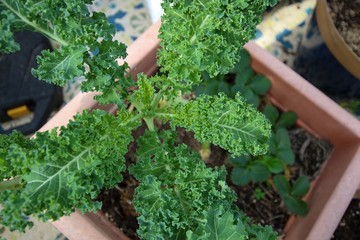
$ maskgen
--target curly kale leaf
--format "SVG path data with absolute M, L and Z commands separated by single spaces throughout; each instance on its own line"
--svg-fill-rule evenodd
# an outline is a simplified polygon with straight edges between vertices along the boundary
M 227 150 L 236 157 L 245 154 L 257 155 L 266 153 L 268 147 L 268 143 L 271 133 L 271 126 L 267 119 L 252 106 L 248 104 L 237 94 L 234 99 L 226 97 L 223 93 L 216 96 L 208 96 L 204 95 L 199 97 L 195 100 L 183 105 L 179 105 L 174 112 L 175 116 L 170 123 L 174 126 L 180 126 L 192 131 L 195 133 L 195 138 L 202 142 L 210 142 L 219 146 Z
M 230 211 L 232 202 L 235 201 L 235 195 L 225 183 L 226 173 L 224 169 L 217 169 L 213 170 L 205 166 L 199 155 L 193 152 L 184 145 L 175 146 L 162 143 L 157 142 L 164 147 L 155 152 L 153 156 L 146 154 L 141 157 L 135 165 L 130 168 L 130 172 L 140 181 L 140 185 L 136 190 L 136 194 L 134 202 L 135 209 L 140 215 L 138 221 L 140 226 L 138 233 L 141 238 L 148 239 L 185 239 L 187 230 L 195 230 L 201 222 L 205 223 L 207 220 L 203 211 L 208 209 L 210 205 L 221 202 L 221 206 Z
M 11 29 L 11 25 L 13 25 L 16 20 L 15 16 L 8 11 L 4 11 L 0 12 L 0 28 L 1 32 L 0 39 L 0 53 L 5 53 L 5 54 L 14 52 L 19 50 L 20 49 L 20 45 L 15 41 L 13 33 Z
M 212 206 L 206 214 L 206 224 L 199 224 L 199 226 L 195 233 L 191 231 L 187 231 L 187 239 L 192 240 L 220 239 L 223 240 L 237 240 L 248 239 L 245 227 L 242 222 L 238 222 L 238 224 L 234 224 L 235 220 L 234 218 L 234 214 L 229 211 L 225 211 L 221 205 L 219 206 Z
M 94 211 L 100 208 L 100 203 L 95 200 L 101 189 L 112 187 L 123 179 L 121 173 L 124 169 L 124 155 L 127 151 L 127 144 L 133 140 L 130 132 L 140 124 L 136 121 L 131 122 L 131 115 L 123 113 L 116 117 L 100 110 L 96 110 L 90 113 L 85 112 L 81 115 L 77 115 L 66 127 L 61 127 L 59 135 L 56 130 L 49 132 L 37 133 L 35 138 L 31 140 L 34 148 L 22 148 L 19 144 L 17 150 L 29 159 L 34 159 L 33 164 L 30 168 L 29 172 L 21 176 L 23 188 L 15 191 L 7 190 L 1 193 L 0 200 L 3 208 L 0 212 L 0 218 L 3 224 L 13 229 L 24 230 L 30 223 L 23 217 L 32 214 L 44 220 L 57 219 L 64 215 L 70 214 L 76 208 L 82 211 Z
M 0 37 L 0 52 L 10 52 L 18 49 L 18 45 L 14 41 L 13 36 L 13 32 L 25 29 L 38 32 L 59 43 L 61 47 L 53 52 L 45 51 L 37 58 L 39 65 L 37 69 L 33 70 L 33 74 L 40 79 L 54 84 L 63 85 L 77 77 L 81 77 L 85 76 L 86 80 L 82 84 L 81 91 L 98 91 L 104 93 L 97 97 L 100 103 L 117 103 L 120 107 L 123 103 L 123 99 L 127 97 L 127 89 L 133 82 L 130 78 L 124 76 L 128 68 L 126 63 L 119 67 L 117 63 L 116 58 L 126 58 L 126 46 L 119 42 L 111 40 L 115 32 L 115 27 L 109 23 L 104 13 L 90 13 L 86 4 L 92 3 L 90 0 L 85 1 L 77 0 L 71 1 L 49 0 L 36 1 L 32 0 L 0 0 L 0 24 L 1 32 L 5 32 Z
M 244 44 L 255 36 L 255 26 L 260 23 L 262 14 L 265 8 L 276 1 L 253 0 L 213 1 L 196 0 L 192 1 L 174 0 L 165 0 L 162 5 L 165 13 L 162 17 L 162 25 L 160 31 L 161 47 L 158 62 L 164 72 L 168 73 L 174 84 L 180 86 L 184 84 L 190 87 L 200 82 L 200 74 L 205 71 L 211 76 L 215 76 L 219 74 L 224 74 L 231 70 L 238 58 L 240 50 Z
M 69 46 L 65 46 L 61 50 L 55 49 L 52 53 L 48 50 L 44 50 L 41 57 L 38 58 L 38 63 L 41 67 L 37 69 L 33 69 L 32 72 L 35 75 L 41 75 L 44 80 L 48 80 L 53 83 L 59 85 L 64 85 L 69 79 L 73 79 L 78 76 L 82 75 L 84 71 L 83 66 L 83 55 L 86 50 L 86 48 L 82 46 L 78 46 L 77 48 L 73 48 Z
M 144 239 L 222 239 L 226 240 L 235 239 L 247 239 L 247 236 L 253 236 L 247 233 L 249 227 L 248 220 L 234 205 L 236 198 L 235 194 L 226 184 L 226 172 L 224 168 L 207 168 L 199 155 L 182 144 L 176 145 L 176 135 L 169 131 L 163 131 L 158 134 L 154 132 L 147 132 L 140 138 L 138 143 L 148 143 L 137 151 L 138 162 L 129 168 L 130 173 L 139 180 L 140 184 L 136 191 L 134 203 L 135 209 L 140 214 L 138 218 L 139 226 L 138 235 Z
M 17 151 L 18 148 L 31 150 L 35 148 L 35 144 L 27 138 L 23 136 L 20 132 L 15 131 L 9 135 L 0 135 L 0 178 L 1 180 L 10 178 L 18 175 L 23 174 L 29 171 L 30 167 L 33 163 L 33 161 L 29 161 L 26 157 L 21 151 Z

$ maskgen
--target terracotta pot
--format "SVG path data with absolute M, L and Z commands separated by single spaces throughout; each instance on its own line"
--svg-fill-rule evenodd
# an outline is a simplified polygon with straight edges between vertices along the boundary
M 332 53 L 339 62 L 351 73 L 360 80 L 360 67 L 359 69 L 360 61 L 360 57 L 355 54 L 345 41 L 337 29 L 330 14 L 329 6 L 326 0 L 317 0 L 316 11 L 317 20 L 320 32 L 325 42 Z
M 285 239 L 297 240 L 312 239 L 317 240 L 330 238 L 358 187 L 360 182 L 360 122 L 355 118 L 270 54 L 252 42 L 245 45 L 252 57 L 252 67 L 257 72 L 265 75 L 273 82 L 269 95 L 276 105 L 285 110 L 293 110 L 299 117 L 299 125 L 307 129 L 316 135 L 330 141 L 334 146 L 334 152 L 307 196 L 310 210 L 306 217 L 292 217 L 285 229 Z M 127 239 L 119 230 L 110 225 L 105 225 L 102 216 L 96 217 L 92 214 L 82 215 L 76 212 L 69 217 L 64 217 L 52 223 L 71 240 L 108 239 Z M 131 74 L 142 71 L 150 75 L 156 70 L 155 55 L 159 44 L 157 37 L 159 22 L 153 26 L 128 49 L 129 56 L 127 60 L 131 67 Z M 94 94 L 80 94 L 70 102 L 41 129 L 44 130 L 50 129 L 55 126 L 64 125 L 75 113 L 87 108 L 95 108 L 99 107 L 92 98 Z M 109 106 L 107 110 L 114 111 L 114 107 Z M 102 223 L 96 223 L 100 219 Z

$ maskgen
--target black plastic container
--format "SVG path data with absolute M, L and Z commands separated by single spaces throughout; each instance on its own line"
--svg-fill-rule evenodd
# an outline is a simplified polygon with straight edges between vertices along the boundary
M 27 31 L 15 33 L 15 39 L 21 46 L 21 50 L 14 53 L 0 56 L 0 134 L 7 134 L 16 129 L 24 134 L 30 134 L 36 131 L 44 124 L 54 108 L 59 107 L 62 103 L 62 88 L 39 80 L 31 74 L 31 69 L 37 67 L 36 58 L 43 49 L 51 49 L 50 42 L 40 34 Z

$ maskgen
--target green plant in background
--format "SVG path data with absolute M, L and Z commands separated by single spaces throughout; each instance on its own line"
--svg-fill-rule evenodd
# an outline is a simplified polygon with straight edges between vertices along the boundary
M 340 105 L 341 106 L 357 116 L 360 115 L 360 101 L 358 100 L 344 100 L 339 103 Z
M 301 176 L 292 184 L 289 183 L 285 176 L 281 175 L 276 175 L 273 180 L 277 190 L 284 202 L 286 207 L 291 211 L 298 215 L 303 216 L 307 214 L 308 210 L 308 205 L 301 199 L 305 196 L 309 189 L 310 185 L 309 179 L 305 176 Z
M 201 85 L 194 88 L 197 94 L 205 93 L 213 95 L 220 91 L 224 92 L 229 97 L 233 97 L 239 93 L 244 96 L 247 102 L 257 107 L 261 107 L 264 114 L 272 124 L 272 132 L 269 143 L 269 150 L 266 154 L 257 156 L 245 155 L 232 158 L 229 160 L 233 167 L 231 174 L 231 179 L 234 184 L 241 185 L 245 185 L 251 182 L 259 182 L 270 181 L 274 175 L 286 172 L 288 167 L 294 164 L 295 158 L 294 154 L 291 148 L 291 143 L 287 129 L 293 126 L 297 119 L 297 115 L 290 111 L 281 113 L 273 106 L 263 101 L 265 93 L 270 89 L 271 85 L 270 81 L 264 76 L 254 73 L 250 66 L 251 58 L 247 51 L 243 49 L 240 55 L 240 59 L 229 75 L 219 75 L 214 78 L 212 78 L 207 75 L 203 76 L 204 80 Z M 285 195 L 280 189 L 278 192 L 284 201 L 288 210 L 296 214 L 304 216 L 308 212 L 306 204 L 301 199 L 304 195 L 292 194 Z M 258 190 L 255 190 L 255 196 L 259 201 L 261 195 Z M 295 183 L 298 181 L 304 182 L 306 177 L 300 177 Z M 263 102 L 264 107 L 259 105 Z
M 255 198 L 257 200 L 261 200 L 265 198 L 265 192 L 260 188 L 256 188 L 254 192 Z
M 16 132 L 8 136 L 0 136 L 0 204 L 0 222 L 11 229 L 23 231 L 33 225 L 25 216 L 33 215 L 43 220 L 55 220 L 78 209 L 85 212 L 101 209 L 101 203 L 95 200 L 102 188 L 110 188 L 122 181 L 121 172 L 126 169 L 124 156 L 128 145 L 133 139 L 130 133 L 144 122 L 148 129 L 138 140 L 137 163 L 129 168 L 139 182 L 133 205 L 139 214 L 139 237 L 146 239 L 277 239 L 271 228 L 251 224 L 249 220 L 235 205 L 235 195 L 226 184 L 224 168 L 206 168 L 199 155 L 183 144 L 179 144 L 175 136 L 175 127 L 183 127 L 194 132 L 200 142 L 216 144 L 230 152 L 234 157 L 248 154 L 257 155 L 266 153 L 271 132 L 270 121 L 237 93 L 232 99 L 223 94 L 203 95 L 193 100 L 184 100 L 181 96 L 190 92 L 194 86 L 200 83 L 202 75 L 214 76 L 226 73 L 232 69 L 242 47 L 255 33 L 255 28 L 267 6 L 275 4 L 275 0 L 193 1 L 167 0 L 163 2 L 164 13 L 160 30 L 161 48 L 157 56 L 161 73 L 151 78 L 139 73 L 137 83 L 127 74 L 128 64 L 118 66 L 115 58 L 126 58 L 126 46 L 112 39 L 115 30 L 102 13 L 89 13 L 87 5 L 93 1 L 67 0 L 0 0 L 0 48 L 3 54 L 20 49 L 13 37 L 13 33 L 24 29 L 39 32 L 60 44 L 60 48 L 53 52 L 45 51 L 37 58 L 39 65 L 32 73 L 40 79 L 60 85 L 77 77 L 84 77 L 81 87 L 82 91 L 96 91 L 101 93 L 95 97 L 101 104 L 114 103 L 120 108 L 115 116 L 101 110 L 87 111 L 76 115 L 68 125 L 45 132 L 37 133 L 33 139 L 29 139 Z M 170 122 L 172 130 L 158 131 L 154 121 L 165 123 Z M 133 105 L 135 110 L 129 111 L 126 102 Z M 250 84 L 252 91 L 259 92 L 258 87 Z
M 257 108 L 260 104 L 260 100 L 263 95 L 270 89 L 271 85 L 270 81 L 264 76 L 257 74 L 256 75 L 250 66 L 251 57 L 249 53 L 243 48 L 240 52 L 238 61 L 234 68 L 231 70 L 231 74 L 227 75 L 218 75 L 212 78 L 208 74 L 204 73 L 202 77 L 203 77 L 203 81 L 201 85 L 197 85 L 194 89 L 196 94 L 202 94 L 215 95 L 219 92 L 225 93 L 228 97 L 233 98 L 236 94 L 240 93 L 245 99 L 248 103 L 252 104 Z

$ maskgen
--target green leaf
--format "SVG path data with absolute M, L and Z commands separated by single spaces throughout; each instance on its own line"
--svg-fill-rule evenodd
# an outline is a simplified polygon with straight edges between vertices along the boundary
M 136 153 L 138 159 L 139 158 L 140 159 L 144 157 L 150 157 L 158 151 L 162 149 L 162 144 L 161 144 L 157 134 L 155 131 L 146 131 L 143 136 L 141 136 L 138 140 L 138 146 L 139 146 Z
M 73 120 L 65 127 L 61 127 L 59 133 L 55 129 L 50 132 L 39 132 L 31 141 L 34 147 L 30 149 L 25 149 L 18 147 L 14 150 L 21 152 L 23 157 L 32 164 L 27 172 L 21 177 L 24 182 L 24 188 L 20 191 L 10 192 L 5 199 L 0 199 L 3 208 L 0 213 L 2 219 L 9 213 L 13 212 L 18 217 L 13 217 L 7 221 L 1 222 L 8 226 L 15 226 L 17 221 L 22 221 L 22 216 L 32 214 L 45 221 L 51 219 L 55 220 L 64 215 L 70 214 L 76 208 L 82 211 L 96 211 L 101 205 L 96 199 L 101 189 L 112 187 L 123 179 L 120 173 L 125 169 L 124 158 L 128 143 L 132 141 L 131 131 L 139 125 L 139 121 L 132 121 L 132 115 L 125 113 L 121 113 L 116 117 L 100 110 L 95 110 L 90 113 L 86 112 L 76 115 Z M 21 227 L 27 226 L 23 223 Z
M 277 233 L 273 231 L 273 229 L 269 226 L 252 225 L 247 229 L 249 232 L 249 239 L 254 240 L 252 239 L 261 240 L 277 240 L 278 238 Z
M 259 1 L 253 2 L 241 0 L 230 1 L 179 1 L 165 0 L 162 5 L 165 13 L 162 17 L 162 24 L 160 30 L 161 45 L 158 62 L 163 72 L 167 72 L 170 79 L 173 79 L 175 85 L 180 85 L 191 86 L 200 82 L 200 73 L 204 71 L 208 72 L 210 76 L 214 76 L 227 73 L 233 68 L 241 50 L 243 45 L 255 36 L 255 27 L 261 20 L 261 14 L 266 8 L 268 2 Z
M 217 145 L 229 151 L 234 156 L 238 156 L 246 154 L 256 155 L 265 153 L 267 150 L 267 144 L 270 134 L 270 125 L 265 117 L 250 105 L 246 104 L 242 98 L 238 95 L 233 99 L 228 98 L 222 93 L 215 97 L 209 96 L 200 96 L 195 100 L 183 105 L 178 105 L 174 112 L 175 116 L 170 123 L 174 126 L 181 126 L 196 133 L 195 138 L 202 142 L 209 142 Z
M 234 214 L 229 211 L 225 212 L 223 206 L 215 206 L 217 207 L 212 207 L 208 210 L 206 218 L 206 225 L 202 225 L 201 228 L 197 229 L 197 232 L 204 232 L 203 235 L 207 239 L 230 240 L 236 240 L 247 239 L 247 234 L 243 225 L 239 225 L 235 224 Z M 186 235 L 187 239 L 191 240 L 204 239 L 195 233 L 188 231 Z
M 262 163 L 267 167 L 270 172 L 276 174 L 280 173 L 284 171 L 284 165 L 282 161 L 275 157 L 269 156 L 270 155 L 265 155 L 261 160 Z
M 237 167 L 238 168 L 234 168 L 231 173 L 231 180 L 234 184 L 239 185 L 244 185 L 249 184 L 252 178 L 251 171 L 250 169 Z
M 259 95 L 263 95 L 269 90 L 271 86 L 271 82 L 265 76 L 261 75 L 257 75 L 251 79 L 249 86 L 255 93 Z
M 294 112 L 289 111 L 281 114 L 280 117 L 277 122 L 277 127 L 280 128 L 288 128 L 294 125 L 295 124 L 298 117 L 297 116 Z
M 136 210 L 140 215 L 138 219 L 140 227 L 137 233 L 141 238 L 150 239 L 184 239 L 187 230 L 194 231 L 206 223 L 206 215 L 204 214 L 212 204 L 223 206 L 227 212 L 236 198 L 234 194 L 225 183 L 226 173 L 224 168 L 220 169 L 213 169 L 207 168 L 199 155 L 191 150 L 185 145 L 180 145 L 175 147 L 173 143 L 164 141 L 162 136 L 159 141 L 163 143 L 163 148 L 155 153 L 151 158 L 141 157 L 136 164 L 130 167 L 129 171 L 138 179 L 140 183 L 136 191 L 134 202 L 134 206 Z
M 273 178 L 275 186 L 279 193 L 282 198 L 285 198 L 283 197 L 288 196 L 291 190 L 291 189 L 290 185 L 288 181 L 284 175 L 277 175 Z
M 277 156 L 280 160 L 281 159 L 282 162 L 287 164 L 290 165 L 294 164 L 295 160 L 295 156 L 293 151 L 290 149 L 281 149 L 277 152 Z
M 129 97 L 130 100 L 140 112 L 146 111 L 150 111 L 152 107 L 151 106 L 155 93 L 155 90 L 152 83 L 151 82 L 147 77 L 145 74 L 139 74 L 137 83 L 138 89 L 135 90 L 133 94 Z
M 25 137 L 21 133 L 17 131 L 13 131 L 10 135 L 4 135 L 0 134 L 0 179 L 2 180 L 11 178 L 29 172 L 30 168 L 34 163 L 34 162 L 27 158 L 23 153 L 23 151 L 30 151 L 36 147 L 30 139 Z
M 253 105 L 256 109 L 260 104 L 260 100 L 259 96 L 254 93 L 250 88 L 246 88 L 242 93 L 242 97 L 243 95 L 244 97 L 248 103 Z
M 83 55 L 86 50 L 86 48 L 82 46 L 76 47 L 78 48 L 65 47 L 60 51 L 56 49 L 52 53 L 48 50 L 43 50 L 42 55 L 37 57 L 37 61 L 39 65 L 38 69 L 33 69 L 32 73 L 41 80 L 62 86 L 65 85 L 66 82 L 82 75 L 84 71 L 82 64 L 83 64 Z
M 300 176 L 295 182 L 291 190 L 291 195 L 295 197 L 303 197 L 309 190 L 310 186 L 310 182 L 308 177 L 304 176 Z
M 270 178 L 271 175 L 267 168 L 263 164 L 259 163 L 255 164 L 254 165 L 251 169 L 252 180 L 255 182 L 261 182 L 265 181 Z
M 238 61 L 234 67 L 231 71 L 233 73 L 241 74 L 244 70 L 250 67 L 251 57 L 248 51 L 244 48 L 241 48 L 239 56 L 240 56 Z
M 249 67 L 250 68 L 244 68 L 242 72 L 237 74 L 235 80 L 235 86 L 244 86 L 250 83 L 250 82 L 253 78 L 255 75 L 254 71 Z
M 0 12 L 0 28 L 1 32 L 0 39 L 0 53 L 1 53 L 5 54 L 14 52 L 20 50 L 20 45 L 15 41 L 11 25 L 13 25 L 16 20 L 16 17 L 9 11 L 4 11 L 6 10 Z
M 267 168 L 262 164 L 259 162 L 253 162 L 255 163 L 250 163 L 246 165 L 240 167 L 236 167 L 232 170 L 231 175 L 231 179 L 234 184 L 239 185 L 245 185 L 249 183 L 250 181 L 257 182 L 262 182 L 268 179 L 271 175 Z
M 230 163 L 234 166 L 241 166 L 245 165 L 251 160 L 250 156 L 246 155 L 242 156 L 241 156 L 230 158 Z
M 275 144 L 272 148 L 273 153 L 281 160 L 285 163 L 290 165 L 294 163 L 295 159 L 295 157 L 294 153 L 291 148 L 291 144 L 287 129 L 279 128 L 272 137 Z
M 290 196 L 286 196 L 284 199 L 285 205 L 289 211 L 301 216 L 305 216 L 308 212 L 309 211 L 307 203 L 302 200 L 295 197 Z
M 276 109 L 277 108 L 271 105 L 266 105 L 263 111 L 263 114 L 269 119 L 272 124 L 273 125 L 274 125 L 279 117 L 279 111 Z

